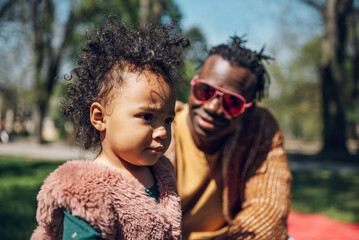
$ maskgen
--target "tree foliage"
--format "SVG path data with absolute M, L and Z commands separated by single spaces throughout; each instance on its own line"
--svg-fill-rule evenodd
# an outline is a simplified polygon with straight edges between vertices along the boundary
M 131 25 L 145 24 L 147 22 L 152 22 L 160 24 L 167 20 L 182 17 L 177 6 L 173 0 L 97 0 L 69 0 L 65 1 L 53 0 L 8 0 L 0 3 L 0 30 L 5 27 L 15 24 L 26 26 L 26 31 L 20 32 L 16 36 L 11 36 L 11 38 L 28 38 L 27 45 L 18 46 L 19 49 L 30 49 L 32 62 L 31 71 L 27 72 L 31 74 L 31 101 L 33 105 L 32 114 L 32 118 L 35 124 L 35 135 L 40 142 L 43 142 L 42 133 L 43 119 L 48 113 L 49 103 L 55 87 L 61 78 L 59 75 L 60 69 L 66 61 L 71 67 L 75 65 L 74 59 L 81 42 L 83 42 L 86 29 L 100 25 L 109 14 L 117 15 L 122 18 Z M 18 65 L 18 69 L 24 66 Z
M 319 84 L 318 79 L 317 68 L 319 63 L 320 55 L 319 51 L 320 39 L 316 38 L 304 45 L 296 57 L 291 61 L 287 67 L 280 66 L 274 63 L 267 66 L 273 81 L 270 87 L 269 98 L 262 101 L 271 108 L 279 121 L 280 125 L 286 136 L 290 138 L 310 140 L 318 140 L 320 137 L 320 129 L 322 128 L 320 110 Z
M 356 65 L 359 58 L 358 37 L 358 21 L 359 7 L 356 1 L 352 0 L 326 0 L 325 2 L 312 0 L 303 0 L 301 1 L 317 9 L 323 18 L 323 37 L 321 40 L 321 56 L 319 68 L 322 99 L 323 129 L 323 152 L 328 151 L 337 150 L 347 152 L 346 143 L 348 130 L 347 125 L 347 113 L 352 112 L 351 106 L 358 104 L 359 99 L 357 95 L 358 89 L 358 79 L 359 75 Z M 352 72 L 347 71 L 352 68 Z
M 185 76 L 185 84 L 178 89 L 177 94 L 177 99 L 183 102 L 187 102 L 190 91 L 190 81 L 198 72 L 201 64 L 206 58 L 208 53 L 207 44 L 206 40 L 201 30 L 197 27 L 192 27 L 192 28 L 185 30 L 184 34 L 189 40 L 191 44 L 189 48 L 186 49 L 185 62 L 184 68 Z

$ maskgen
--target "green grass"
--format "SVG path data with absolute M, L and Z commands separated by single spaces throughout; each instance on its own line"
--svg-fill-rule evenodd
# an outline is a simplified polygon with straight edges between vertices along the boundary
M 320 170 L 322 171 L 307 171 L 293 172 L 292 197 L 292 209 L 302 212 L 309 213 L 319 213 L 334 219 L 346 222 L 359 222 L 359 176 L 358 172 L 351 171 L 339 172 Z
M 38 160 L 0 156 L 0 238 L 3 239 L 21 240 L 30 238 L 32 232 L 35 228 L 37 226 L 35 217 L 36 215 L 36 207 L 37 205 L 36 196 L 45 177 L 63 162 L 45 162 Z
M 37 225 L 35 219 L 37 202 L 36 201 L 36 196 L 45 177 L 64 161 L 50 162 L 46 162 L 39 160 L 0 156 L 0 238 L 5 239 L 18 240 L 29 239 L 32 232 Z M 352 222 L 359 222 L 359 176 L 358 172 L 341 172 L 319 171 L 302 171 L 298 172 L 293 172 L 292 203 L 292 208 L 297 211 L 309 213 L 319 213 L 341 221 Z

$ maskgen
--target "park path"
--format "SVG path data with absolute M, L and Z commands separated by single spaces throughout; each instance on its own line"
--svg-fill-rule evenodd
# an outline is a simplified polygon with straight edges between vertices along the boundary
M 63 142 L 59 142 L 44 144 L 38 144 L 34 142 L 24 141 L 18 141 L 12 142 L 6 144 L 0 143 L 0 155 L 15 156 L 30 158 L 41 159 L 46 161 L 57 160 L 84 159 L 93 159 L 96 155 L 96 153 L 91 151 L 86 151 L 78 146 L 77 145 Z M 353 162 L 341 161 L 340 156 L 337 160 L 321 159 L 309 158 L 305 159 L 304 156 L 314 155 L 319 149 L 319 145 L 311 144 L 306 145 L 289 142 L 285 147 L 288 155 L 289 165 L 292 171 L 305 170 L 319 170 L 317 169 L 335 171 L 359 171 L 359 160 Z M 304 157 L 301 158 L 301 153 Z
M 60 142 L 44 144 L 40 144 L 32 142 L 21 141 L 19 142 L 12 142 L 5 144 L 0 144 L 0 155 L 15 156 L 48 160 L 58 160 L 81 159 L 92 159 L 97 155 L 93 152 L 84 150 L 78 146 L 74 144 Z

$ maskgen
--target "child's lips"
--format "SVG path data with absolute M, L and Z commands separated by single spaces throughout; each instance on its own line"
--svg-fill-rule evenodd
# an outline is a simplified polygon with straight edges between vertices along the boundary
M 161 153 L 159 152 L 163 152 L 164 148 L 163 146 L 158 146 L 156 147 L 149 147 L 148 149 L 151 151 Z

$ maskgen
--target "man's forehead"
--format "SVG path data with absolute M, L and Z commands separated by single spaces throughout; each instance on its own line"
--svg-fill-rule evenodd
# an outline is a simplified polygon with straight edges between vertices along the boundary
M 231 78 L 239 80 L 251 80 L 251 81 L 256 78 L 255 74 L 248 68 L 234 64 L 232 64 L 221 56 L 219 55 L 211 55 L 205 62 L 201 70 L 201 77 L 211 77 L 215 78 L 217 76 L 215 75 L 220 75 L 224 76 L 225 75 Z
M 221 56 L 216 54 L 212 55 L 207 59 L 200 72 L 200 78 L 208 81 L 213 84 L 224 88 L 231 91 L 241 94 L 246 98 L 250 98 L 251 94 L 254 90 L 257 83 L 256 75 L 249 69 L 245 67 L 232 64 Z

